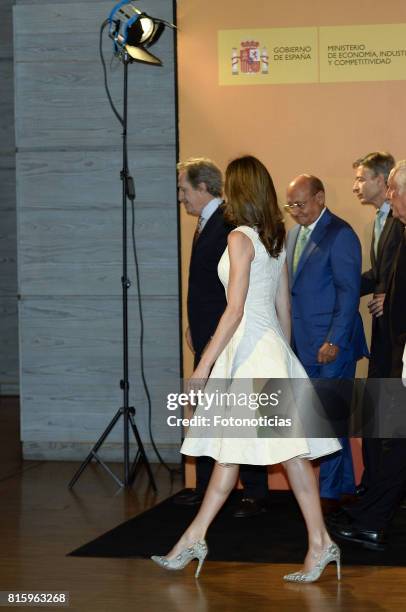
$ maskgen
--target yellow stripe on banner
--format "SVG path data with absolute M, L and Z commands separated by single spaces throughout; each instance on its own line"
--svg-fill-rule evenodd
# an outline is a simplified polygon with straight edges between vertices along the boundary
M 247 85 L 359 81 L 406 80 L 406 24 L 377 25 L 324 27 L 222 30 L 218 33 L 219 85 Z

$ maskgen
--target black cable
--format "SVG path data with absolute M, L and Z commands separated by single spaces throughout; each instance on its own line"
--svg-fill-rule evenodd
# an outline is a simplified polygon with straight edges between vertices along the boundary
M 103 69 L 104 77 L 104 84 L 107 96 L 111 107 L 115 115 L 122 126 L 123 126 L 124 122 L 123 118 L 122 118 L 117 109 L 112 99 L 109 89 L 107 75 L 107 70 L 103 52 L 103 32 L 105 28 L 109 22 L 108 18 L 102 24 L 100 30 L 99 45 L 99 49 L 100 57 Z
M 138 299 L 139 316 L 140 324 L 140 366 L 141 376 L 148 406 L 148 427 L 151 444 L 160 463 L 167 469 L 171 476 L 182 473 L 182 468 L 170 468 L 161 456 L 153 438 L 152 427 L 152 404 L 149 390 L 145 375 L 144 366 L 144 323 L 141 298 L 139 268 L 136 245 L 135 234 L 135 213 L 134 200 L 132 197 L 131 201 L 132 223 L 132 242 L 134 259 L 136 274 L 136 283 Z

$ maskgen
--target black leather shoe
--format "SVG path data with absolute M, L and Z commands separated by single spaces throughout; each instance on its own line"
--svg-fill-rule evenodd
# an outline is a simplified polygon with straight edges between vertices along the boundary
M 232 516 L 235 518 L 249 518 L 260 514 L 267 511 L 267 507 L 264 500 L 249 498 L 242 498 L 235 509 Z
M 363 547 L 375 550 L 384 550 L 386 545 L 385 534 L 383 530 L 373 530 L 360 528 L 354 525 L 353 521 L 344 510 L 328 515 L 325 520 L 330 534 L 334 537 L 342 539 L 357 544 L 362 545 Z
M 201 492 L 195 489 L 185 489 L 173 498 L 173 503 L 177 505 L 193 506 L 199 504 L 203 501 L 204 493 Z

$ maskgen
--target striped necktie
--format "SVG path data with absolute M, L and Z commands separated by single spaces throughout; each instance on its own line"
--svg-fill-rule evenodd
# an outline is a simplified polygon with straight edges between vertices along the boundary
M 306 246 L 311 230 L 309 227 L 302 226 L 300 230 L 298 238 L 296 244 L 294 253 L 293 266 L 293 272 L 295 275 L 297 268 L 298 264 L 301 256 Z
M 203 219 L 203 218 L 200 214 L 198 221 L 195 232 L 193 238 L 193 246 L 194 246 L 198 239 L 202 229 Z

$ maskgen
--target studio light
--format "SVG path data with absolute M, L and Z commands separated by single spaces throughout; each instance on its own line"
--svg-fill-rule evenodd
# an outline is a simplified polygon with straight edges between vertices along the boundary
M 170 27 L 174 26 L 161 19 L 154 18 L 148 15 L 136 7 L 133 1 L 128 2 L 124 0 L 116 5 L 112 10 L 108 18 L 109 26 L 109 35 L 114 42 L 114 49 L 116 54 L 120 55 L 125 51 L 133 60 L 151 64 L 162 65 L 161 60 L 145 49 L 153 45 L 160 37 L 166 25 Z

